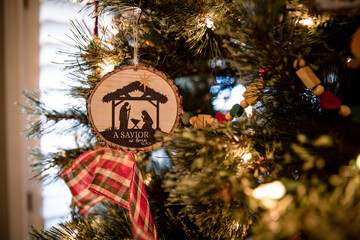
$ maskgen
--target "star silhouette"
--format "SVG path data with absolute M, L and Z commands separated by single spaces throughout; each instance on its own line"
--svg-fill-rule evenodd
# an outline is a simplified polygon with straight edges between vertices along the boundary
M 147 85 L 148 87 L 150 80 L 148 75 L 147 77 L 145 72 L 143 76 L 140 76 L 140 80 L 141 78 L 140 83 L 141 83 L 140 86 L 143 85 L 144 87 L 144 93 L 146 90 Z

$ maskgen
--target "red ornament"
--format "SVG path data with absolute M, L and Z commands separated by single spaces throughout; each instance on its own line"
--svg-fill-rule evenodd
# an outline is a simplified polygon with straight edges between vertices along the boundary
M 341 105 L 342 103 L 340 99 L 335 96 L 330 92 L 329 91 L 325 91 L 320 97 L 320 105 L 321 109 L 325 110 L 328 109 L 338 109 Z
M 271 66 L 269 65 L 270 66 L 265 67 L 267 66 L 261 67 L 259 69 L 259 76 L 263 81 L 263 73 L 265 73 L 265 72 L 270 70 Z
M 219 112 L 218 111 L 215 115 L 215 117 L 214 118 L 218 121 L 216 122 L 222 123 L 226 121 L 225 115 L 223 113 Z

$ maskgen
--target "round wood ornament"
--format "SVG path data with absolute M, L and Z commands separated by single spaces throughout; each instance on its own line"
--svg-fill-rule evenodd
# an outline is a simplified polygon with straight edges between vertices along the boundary
M 119 68 L 105 75 L 95 86 L 88 96 L 87 103 L 88 118 L 93 132 L 97 137 L 101 141 L 113 148 L 133 152 L 145 152 L 153 150 L 155 146 L 161 145 L 163 142 L 157 142 L 154 136 L 156 131 L 160 131 L 169 134 L 179 125 L 181 116 L 183 112 L 182 107 L 182 99 L 178 92 L 178 90 L 171 79 L 165 74 L 153 68 L 140 65 L 132 65 Z

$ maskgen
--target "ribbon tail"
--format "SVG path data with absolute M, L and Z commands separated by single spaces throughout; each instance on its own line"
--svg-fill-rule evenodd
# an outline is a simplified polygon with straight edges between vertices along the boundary
M 154 240 L 158 239 L 157 232 L 155 225 L 153 222 L 150 210 L 150 208 L 145 188 L 145 185 L 140 171 L 134 163 L 134 171 L 133 180 L 130 189 L 131 193 L 130 206 L 130 217 L 132 224 L 133 233 L 135 239 L 144 240 Z

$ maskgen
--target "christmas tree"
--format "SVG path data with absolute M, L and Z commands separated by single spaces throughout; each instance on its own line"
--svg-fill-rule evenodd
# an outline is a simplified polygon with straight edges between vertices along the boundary
M 97 0 L 87 6 L 94 10 L 94 20 L 104 14 L 111 14 L 116 34 L 100 24 L 93 33 L 81 22 L 73 22 L 73 38 L 79 51 L 66 54 L 76 57 L 65 66 L 71 80 L 77 81 L 68 95 L 79 100 L 84 106 L 71 107 L 65 111 L 53 111 L 33 93 L 26 93 L 33 105 L 25 107 L 28 113 L 41 116 L 28 131 L 28 137 L 38 137 L 57 127 L 63 121 L 71 122 L 72 128 L 61 131 L 77 136 L 78 148 L 64 149 L 45 155 L 34 149 L 32 166 L 39 181 L 47 179 L 46 170 L 51 168 L 64 178 L 81 156 L 103 149 L 106 143 L 94 135 L 85 102 L 107 73 L 103 67 L 110 64 L 115 71 L 131 65 L 146 66 L 168 74 L 177 87 L 182 98 L 181 124 L 168 135 L 159 130 L 154 135 L 163 145 L 168 157 L 159 161 L 149 152 L 138 152 L 133 155 L 122 152 L 118 157 L 122 159 L 132 158 L 136 160 L 135 175 L 143 177 L 134 184 L 145 186 L 152 219 L 159 239 L 336 239 L 359 239 L 360 206 L 360 100 L 357 94 L 360 89 L 360 38 L 358 29 L 360 25 L 359 4 L 355 1 L 274 1 L 252 0 L 224 1 L 217 0 L 149 1 L 123 0 Z M 97 204 L 83 214 L 78 205 L 74 206 L 71 220 L 47 230 L 31 229 L 31 239 L 147 239 L 134 232 L 133 210 L 128 210 L 98 189 Z M 235 87 L 240 84 L 247 87 L 243 100 L 221 113 L 214 110 L 211 101 L 222 89 Z M 161 97 L 144 79 L 141 85 L 128 87 L 160 101 Z M 130 98 L 124 87 L 112 89 Z M 110 94 L 104 102 L 115 101 Z

